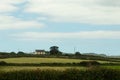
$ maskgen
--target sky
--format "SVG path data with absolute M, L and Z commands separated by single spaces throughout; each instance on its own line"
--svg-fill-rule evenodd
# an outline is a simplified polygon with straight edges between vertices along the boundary
M 16 52 L 20 51 L 29 52 L 34 52 L 36 48 L 37 49 L 44 49 L 48 51 L 51 46 L 58 46 L 60 51 L 68 53 L 73 53 L 76 51 L 78 51 L 82 53 L 94 53 L 110 55 L 120 55 L 120 0 L 2 0 L 0 3 L 0 51 L 3 52 L 10 52 L 14 51 Z

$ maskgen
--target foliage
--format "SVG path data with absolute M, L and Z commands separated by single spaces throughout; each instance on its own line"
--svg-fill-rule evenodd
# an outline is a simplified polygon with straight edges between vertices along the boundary
M 75 52 L 76 57 L 77 56 L 81 56 L 81 53 L 79 52 Z
M 55 46 L 51 46 L 53 47 L 50 47 L 50 54 L 53 55 L 62 55 L 62 52 L 59 51 L 59 47 Z
M 97 69 L 80 70 L 76 69 L 68 69 L 63 71 L 59 70 L 42 70 L 38 69 L 34 70 L 26 70 L 16 71 L 4 72 L 0 72 L 0 80 L 120 80 L 120 70 L 105 69 L 99 68 L 95 68 Z
M 15 52 L 11 52 L 10 55 L 16 55 L 16 53 Z
M 5 65 L 8 64 L 4 61 L 0 61 L 0 67 L 1 65 Z
M 80 65 L 85 66 L 93 66 L 100 65 L 100 63 L 96 61 L 84 61 L 80 62 Z
M 25 53 L 21 51 L 20 51 L 16 54 L 20 55 L 24 55 Z

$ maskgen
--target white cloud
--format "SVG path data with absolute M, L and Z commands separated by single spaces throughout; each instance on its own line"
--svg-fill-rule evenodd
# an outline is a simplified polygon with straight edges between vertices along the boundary
M 0 30 L 13 29 L 19 29 L 32 28 L 36 28 L 39 27 L 37 28 L 42 27 L 44 26 L 44 24 L 36 21 L 26 20 L 22 20 L 18 18 L 16 18 L 12 16 L 10 16 L 0 15 Z
M 15 17 L 15 16 L 9 16 L 4 14 L 8 14 L 10 12 L 18 10 L 20 7 L 17 6 L 17 5 L 25 2 L 27 0 L 1 0 L 0 3 L 0 30 L 11 29 L 21 29 L 33 27 L 40 27 L 44 26 L 44 24 L 33 20 L 23 20 Z M 12 14 L 14 15 L 14 13 Z
M 48 16 L 49 16 L 49 18 L 53 21 L 63 21 L 76 22 L 83 23 L 94 24 L 98 24 L 115 25 L 120 25 L 120 0 L 28 0 L 29 3 L 28 4 L 25 11 L 28 12 L 42 14 Z
M 17 5 L 16 7 L 15 5 L 25 2 L 27 0 L 1 0 L 0 3 L 0 13 L 7 12 L 9 12 L 14 11 L 18 9 Z
M 24 40 L 35 40 L 50 39 L 120 39 L 120 31 L 81 31 L 83 32 L 79 32 L 65 33 L 59 33 L 49 32 L 45 33 L 35 32 L 27 32 L 16 34 L 12 34 L 11 37 L 15 39 Z

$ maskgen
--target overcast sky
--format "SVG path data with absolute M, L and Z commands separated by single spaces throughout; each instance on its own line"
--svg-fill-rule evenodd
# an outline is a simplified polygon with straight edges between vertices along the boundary
M 50 47 L 55 45 L 59 47 L 62 52 L 74 53 L 74 47 L 76 51 L 80 51 L 82 53 L 94 52 L 95 53 L 111 55 L 120 55 L 120 0 L 1 0 L 0 5 L 0 51 L 9 51 L 7 52 L 15 51 L 15 52 L 19 51 L 32 52 L 36 49 L 42 49 L 49 50 L 49 46 Z

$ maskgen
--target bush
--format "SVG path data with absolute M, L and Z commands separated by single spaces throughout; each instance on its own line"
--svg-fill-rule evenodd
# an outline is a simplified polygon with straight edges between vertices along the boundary
M 8 64 L 4 61 L 0 61 L 0 65 L 5 65 Z
M 40 69 L 34 70 L 24 70 L 20 71 L 4 72 L 0 72 L 0 80 L 120 80 L 120 70 L 105 69 L 99 68 L 101 69 L 92 69 L 86 70 L 72 69 L 68 69 L 63 71 L 55 70 L 38 70 Z
M 93 66 L 100 65 L 100 63 L 96 61 L 84 61 L 80 62 L 80 65 L 85 66 Z

